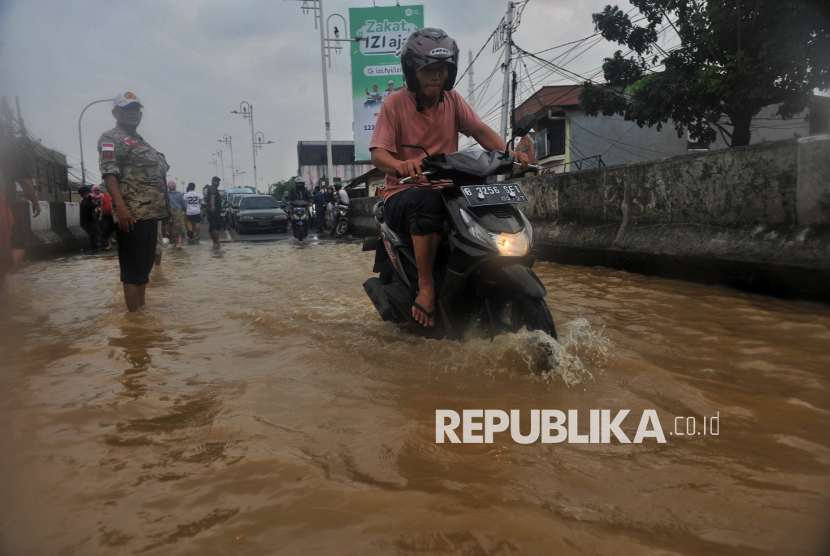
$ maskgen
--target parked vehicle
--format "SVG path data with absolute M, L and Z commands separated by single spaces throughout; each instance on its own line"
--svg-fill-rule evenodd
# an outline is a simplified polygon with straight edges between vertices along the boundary
M 418 270 L 411 239 L 397 234 L 384 222 L 382 202 L 375 205 L 374 213 L 380 237 L 365 239 L 363 249 L 376 251 L 373 271 L 380 274 L 364 282 L 364 289 L 382 318 L 406 326 L 410 330 L 426 336 L 460 339 L 469 325 L 476 321 L 492 336 L 521 329 L 540 330 L 556 338 L 554 323 L 545 301 L 546 289 L 532 270 L 534 262 L 532 226 L 517 205 L 529 202 L 519 184 L 503 182 L 486 185 L 487 176 L 510 174 L 515 163 L 513 154 L 501 151 L 488 152 L 477 148 L 470 148 L 451 154 L 430 154 L 422 160 L 423 174 L 432 180 L 451 180 L 454 184 L 441 189 L 450 223 L 450 234 L 443 239 L 433 270 L 436 292 L 436 327 L 426 328 L 417 323 L 411 315 Z M 517 123 L 516 138 L 525 135 L 532 125 L 533 115 Z
M 285 213 L 279 206 L 278 202 L 271 195 L 243 195 L 240 200 L 236 216 L 237 230 L 241 235 L 253 230 L 275 230 L 282 233 L 287 231 L 287 221 Z
M 239 208 L 239 204 L 244 196 L 254 195 L 252 193 L 243 192 L 245 193 L 236 193 L 229 196 L 228 203 L 228 208 L 226 212 L 228 224 L 232 229 L 237 229 L 237 221 L 236 216 Z
M 252 188 L 248 187 L 239 187 L 237 188 L 228 188 L 226 194 L 228 197 L 233 194 L 257 194 Z
M 299 200 L 294 200 L 289 207 L 289 216 L 294 237 L 301 241 L 308 235 L 308 229 L 311 222 L 310 202 Z
M 348 204 L 342 203 L 338 203 L 334 210 L 332 225 L 332 236 L 342 236 L 346 234 L 348 230 Z

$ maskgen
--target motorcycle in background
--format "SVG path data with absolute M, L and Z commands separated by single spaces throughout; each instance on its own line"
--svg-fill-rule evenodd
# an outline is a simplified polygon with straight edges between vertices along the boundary
M 342 203 L 338 203 L 334 210 L 335 210 L 335 214 L 333 215 L 332 230 L 332 236 L 342 236 L 346 234 L 348 230 L 348 211 L 349 207 L 348 204 Z
M 295 238 L 301 241 L 308 235 L 308 231 L 310 219 L 309 203 L 307 201 L 297 200 L 292 202 L 288 209 L 289 219 L 290 217 L 292 231 Z

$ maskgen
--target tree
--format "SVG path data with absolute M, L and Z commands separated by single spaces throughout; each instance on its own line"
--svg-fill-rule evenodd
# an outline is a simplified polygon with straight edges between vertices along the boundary
M 688 129 L 692 139 L 712 143 L 720 132 L 729 147 L 750 144 L 752 119 L 763 107 L 778 104 L 778 116 L 788 120 L 806 109 L 815 109 L 813 90 L 830 88 L 830 18 L 826 0 L 630 0 L 643 16 L 643 26 L 636 25 L 629 16 L 617 7 L 606 6 L 602 13 L 592 14 L 596 30 L 606 39 L 628 47 L 631 54 L 619 52 L 604 60 L 603 68 L 606 86 L 586 82 L 580 97 L 580 108 L 591 116 L 619 114 L 641 126 L 657 126 L 658 131 L 671 118 L 679 138 Z M 660 24 L 680 37 L 680 45 L 667 52 L 658 43 Z
M 293 177 L 288 180 L 278 182 L 271 184 L 270 189 L 270 193 L 273 197 L 279 201 L 283 196 L 284 192 L 289 191 L 294 185 L 294 181 L 295 177 Z

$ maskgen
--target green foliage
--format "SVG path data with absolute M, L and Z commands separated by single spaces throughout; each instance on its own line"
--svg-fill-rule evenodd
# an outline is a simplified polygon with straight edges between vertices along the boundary
M 625 55 L 618 51 L 602 65 L 607 85 L 585 84 L 580 100 L 580 109 L 592 116 L 619 114 L 641 126 L 660 128 L 672 119 L 679 138 L 687 128 L 693 140 L 713 142 L 719 131 L 730 146 L 747 145 L 751 136 L 750 125 L 753 117 L 765 106 L 777 104 L 780 117 L 788 119 L 808 108 L 814 110 L 812 90 L 830 88 L 830 13 L 824 0 L 630 0 L 643 16 L 640 27 L 616 5 L 592 16 L 596 29 L 606 39 L 628 47 L 631 54 Z M 658 43 L 658 27 L 664 27 L 679 37 L 681 45 L 667 52 Z
M 281 181 L 275 183 L 270 185 L 270 193 L 275 199 L 280 200 L 283 196 L 285 192 L 290 190 L 294 185 L 294 181 L 295 177 L 291 177 L 289 180 Z

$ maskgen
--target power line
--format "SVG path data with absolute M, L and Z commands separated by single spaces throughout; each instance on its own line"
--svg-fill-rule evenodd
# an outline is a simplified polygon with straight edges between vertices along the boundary
M 486 40 L 484 44 L 472 61 L 465 70 L 460 76 L 456 78 L 456 82 L 460 81 L 466 74 L 472 66 L 489 43 L 496 33 L 501 27 L 504 22 L 504 18 L 503 17 L 499 24 L 496 28 Z

